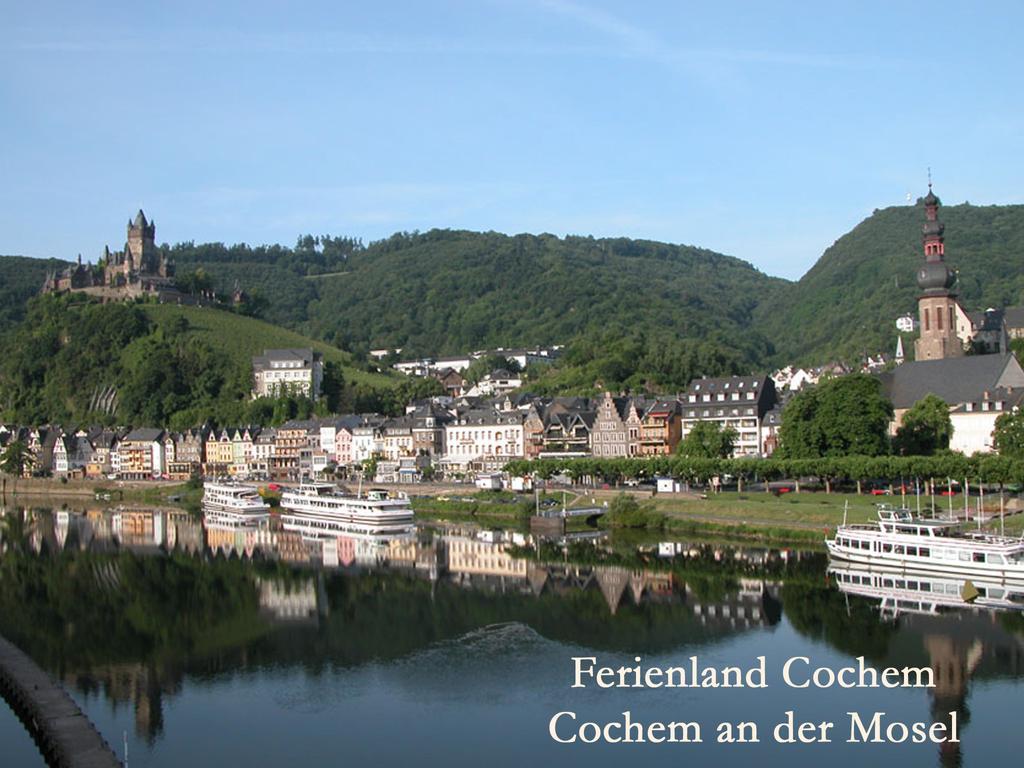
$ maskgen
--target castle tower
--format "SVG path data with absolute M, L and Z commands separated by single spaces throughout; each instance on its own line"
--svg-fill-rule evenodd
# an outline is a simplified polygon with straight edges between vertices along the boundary
M 160 259 L 155 244 L 155 222 L 148 222 L 141 208 L 133 221 L 128 223 L 127 234 L 126 256 L 130 256 L 133 267 L 143 274 L 156 274 L 160 267 Z
M 955 282 L 955 276 L 944 261 L 944 226 L 938 217 L 939 198 L 933 194 L 929 180 L 929 191 L 923 202 L 925 206 L 926 220 L 922 227 L 924 255 L 924 262 L 917 273 L 917 282 L 922 292 L 918 299 L 919 309 L 920 335 L 915 344 L 915 359 L 919 361 L 940 359 L 962 356 L 965 351 L 956 331 L 957 299 L 952 287 Z

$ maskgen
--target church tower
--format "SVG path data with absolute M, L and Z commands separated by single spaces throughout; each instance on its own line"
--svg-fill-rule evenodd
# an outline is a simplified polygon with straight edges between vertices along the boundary
M 160 259 L 155 244 L 155 222 L 148 222 L 141 208 L 133 221 L 128 223 L 127 232 L 126 257 L 126 262 L 130 258 L 133 268 L 142 274 L 157 274 L 160 266 Z
M 962 356 L 965 351 L 956 331 L 957 297 L 952 288 L 955 282 L 955 275 L 947 266 L 944 260 L 944 226 L 938 218 L 939 199 L 933 192 L 929 180 L 929 191 L 923 202 L 925 207 L 926 219 L 922 227 L 924 254 L 924 262 L 917 273 L 917 283 L 922 292 L 918 299 L 919 309 L 920 337 L 915 341 L 915 360 L 920 361 L 941 359 Z

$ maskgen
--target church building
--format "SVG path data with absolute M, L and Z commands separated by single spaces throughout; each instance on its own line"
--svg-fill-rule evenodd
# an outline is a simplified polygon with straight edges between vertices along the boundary
M 1006 316 L 1011 310 L 968 313 L 959 302 L 955 288 L 957 275 L 945 263 L 944 226 L 937 216 L 940 202 L 929 184 L 929 191 L 924 199 L 925 221 L 922 228 L 924 260 L 917 272 L 917 282 L 921 292 L 918 298 L 919 336 L 914 345 L 915 359 L 879 376 L 884 390 L 895 411 L 890 430 L 894 435 L 906 411 L 928 394 L 935 394 L 950 406 L 954 429 L 951 447 L 969 453 L 992 451 L 991 423 L 1000 412 L 1015 407 L 1024 395 L 1024 369 L 1009 351 Z M 974 425 L 976 413 L 992 414 L 983 428 L 964 429 L 967 419 Z

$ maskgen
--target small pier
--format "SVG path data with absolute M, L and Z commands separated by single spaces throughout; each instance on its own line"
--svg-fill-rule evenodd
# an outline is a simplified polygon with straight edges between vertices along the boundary
M 23 652 L 4 638 L 0 637 L 0 694 L 24 725 L 34 740 L 47 764 L 53 768 L 120 768 L 122 764 L 91 722 L 66 692 L 58 685 Z
M 607 508 L 602 506 L 590 506 L 588 507 L 574 507 L 558 509 L 546 510 L 530 517 L 530 530 L 532 534 L 548 537 L 560 537 L 566 534 L 566 519 L 584 517 L 589 521 L 594 520 L 607 513 Z

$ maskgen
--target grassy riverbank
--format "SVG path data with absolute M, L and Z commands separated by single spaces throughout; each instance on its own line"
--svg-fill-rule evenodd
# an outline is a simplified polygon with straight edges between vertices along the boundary
M 695 494 L 634 495 L 646 513 L 640 528 L 655 535 L 659 532 L 676 536 L 712 536 L 735 540 L 818 545 L 842 522 L 863 523 L 875 521 L 877 504 L 884 502 L 917 510 L 916 497 L 885 497 L 852 494 L 812 492 L 780 494 L 727 492 L 703 498 Z M 534 497 L 528 494 L 519 495 L 506 492 L 480 491 L 473 493 L 413 499 L 416 514 L 425 519 L 471 522 L 494 527 L 519 527 L 534 511 Z M 567 494 L 566 502 L 569 507 L 610 504 L 620 493 L 612 490 L 590 490 Z M 1008 534 L 1019 535 L 1024 529 L 1024 514 L 1006 518 L 1005 529 Z M 562 491 L 541 495 L 542 503 L 562 505 Z M 949 508 L 949 499 L 936 497 L 936 512 L 942 516 Z M 568 521 L 569 530 L 586 530 L 586 521 L 576 518 Z M 921 497 L 921 513 L 931 514 L 931 500 Z M 953 512 L 962 515 L 962 500 L 953 499 Z M 601 521 L 602 526 L 614 525 L 606 518 Z

